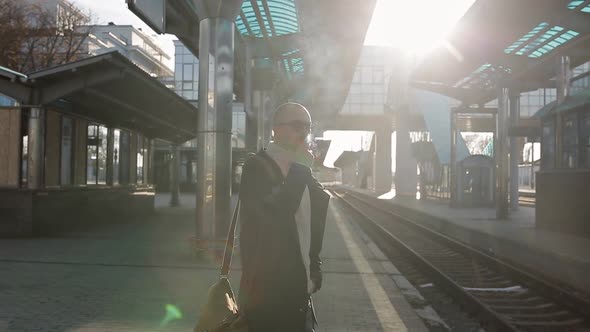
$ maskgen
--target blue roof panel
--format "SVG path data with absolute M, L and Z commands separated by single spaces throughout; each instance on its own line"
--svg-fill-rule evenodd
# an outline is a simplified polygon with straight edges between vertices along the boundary
M 236 19 L 236 25 L 241 35 L 260 38 L 264 36 L 264 30 L 269 37 L 284 35 L 299 32 L 298 16 L 295 4 L 295 0 L 261 0 L 251 1 L 247 0 L 242 3 L 242 9 L 241 14 Z M 256 11 L 253 5 L 256 6 L 263 24 L 262 29 L 256 15 Z M 241 19 L 243 14 L 246 22 Z

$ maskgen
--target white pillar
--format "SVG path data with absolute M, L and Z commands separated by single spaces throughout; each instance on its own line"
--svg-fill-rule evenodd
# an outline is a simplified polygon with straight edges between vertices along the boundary
M 499 81 L 497 88 L 497 97 L 498 103 L 496 127 L 497 136 L 497 140 L 494 144 L 494 155 L 496 167 L 496 215 L 497 219 L 507 219 L 509 214 L 508 207 L 508 172 L 509 168 L 508 151 L 509 146 L 508 141 L 509 97 L 507 88 L 503 87 L 503 82 Z
M 43 171 L 44 169 L 44 147 L 45 125 L 45 110 L 40 106 L 30 108 L 28 124 L 28 141 L 27 164 L 27 187 L 30 189 L 40 189 L 44 187 Z
M 510 207 L 513 211 L 517 211 L 519 207 L 519 169 L 518 165 L 519 159 L 519 154 L 520 150 L 518 144 L 519 140 L 518 137 L 512 136 L 510 138 Z M 510 125 L 515 127 L 518 123 L 520 118 L 520 92 L 516 91 L 510 91 Z

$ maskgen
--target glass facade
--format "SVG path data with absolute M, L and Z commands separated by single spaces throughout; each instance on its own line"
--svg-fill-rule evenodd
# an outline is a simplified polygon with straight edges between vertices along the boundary
M 108 131 L 107 127 L 96 124 L 90 124 L 87 128 L 87 161 L 86 184 L 106 184 L 107 146 L 107 135 Z
M 179 95 L 188 100 L 198 100 L 198 80 L 199 60 L 193 55 L 189 49 L 184 46 L 181 42 L 175 40 L 175 92 Z
M 112 158 L 113 158 L 112 162 L 113 170 L 113 184 L 115 185 L 119 184 L 120 164 L 120 158 L 121 136 L 121 132 L 118 128 L 113 131 L 113 153 Z
M 232 148 L 245 148 L 245 144 L 246 114 L 244 111 L 243 104 L 239 103 L 234 103 L 232 113 Z
M 62 116 L 61 141 L 61 147 L 60 151 L 61 155 L 60 162 L 60 185 L 72 185 L 72 166 L 73 158 L 72 160 L 73 150 L 73 123 L 72 118 Z
M 542 128 L 541 161 L 541 167 L 544 169 L 549 169 L 555 167 L 555 152 L 556 148 L 555 135 L 555 121 L 552 119 L 543 122 Z
M 556 100 L 557 96 L 556 89 L 539 89 L 539 90 L 522 93 L 520 99 L 520 116 L 523 118 L 531 117 L 541 108 L 546 105 Z
M 199 60 L 179 41 L 175 41 L 175 92 L 182 97 L 190 101 L 194 102 L 198 101 L 198 80 Z M 232 148 L 245 148 L 246 113 L 245 115 L 243 104 L 234 101 L 232 111 Z M 196 149 L 196 139 L 182 143 L 182 147 Z M 181 168 L 185 170 L 190 167 L 188 160 Z M 188 171 L 185 171 L 184 179 L 188 179 Z M 181 173 L 181 182 L 184 176 Z M 291 63 L 296 65 L 296 62 Z
M 562 144 L 563 148 L 562 155 L 562 164 L 563 168 L 576 168 L 578 159 L 578 112 L 573 112 L 564 116 L 563 123 L 563 140 Z
M 137 165 L 136 172 L 137 170 L 136 184 L 144 184 L 145 168 L 145 163 L 147 156 L 147 142 L 145 138 L 141 134 L 137 134 Z
M 356 68 L 347 98 L 341 112 L 343 114 L 383 114 L 386 101 L 387 90 L 390 74 L 391 76 L 391 66 L 387 61 L 393 58 L 390 54 L 391 51 L 386 47 L 370 46 L 364 46 Z

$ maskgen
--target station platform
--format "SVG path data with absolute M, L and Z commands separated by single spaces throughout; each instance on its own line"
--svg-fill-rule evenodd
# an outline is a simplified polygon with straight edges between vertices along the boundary
M 549 278 L 590 294 L 590 255 L 590 239 L 578 236 L 539 229 L 535 228 L 535 208 L 520 206 L 518 211 L 511 211 L 509 220 L 496 220 L 494 208 L 451 208 L 446 201 L 402 199 L 394 197 L 393 191 L 380 197 L 395 206 L 400 214 L 451 237 L 480 249 L 496 256 L 526 267 L 530 271 L 543 274 Z M 372 191 L 346 187 L 341 187 L 349 190 L 353 190 L 376 197 L 380 196 Z
M 182 195 L 180 208 L 166 208 L 170 196 L 157 195 L 155 216 L 115 224 L 106 222 L 93 228 L 74 229 L 49 237 L 0 240 L 0 331 L 82 331 L 86 332 L 111 331 L 192 331 L 200 309 L 205 301 L 208 288 L 218 277 L 218 263 L 212 257 L 199 257 L 191 252 L 188 239 L 194 232 L 194 195 Z M 422 316 L 436 317 L 425 307 L 419 317 L 404 296 L 415 291 L 404 286 L 403 278 L 396 269 L 346 214 L 340 211 L 336 204 L 331 204 L 327 224 L 323 254 L 324 286 L 314 297 L 319 323 L 318 331 L 427 331 Z M 232 266 L 231 281 L 237 291 L 240 272 L 239 255 Z

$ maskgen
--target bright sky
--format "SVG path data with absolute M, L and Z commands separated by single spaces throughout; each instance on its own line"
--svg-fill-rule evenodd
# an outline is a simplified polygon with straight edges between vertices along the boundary
M 454 25 L 476 0 L 378 0 L 365 40 L 365 45 L 392 45 L 410 52 L 420 54 L 425 52 L 441 43 Z

